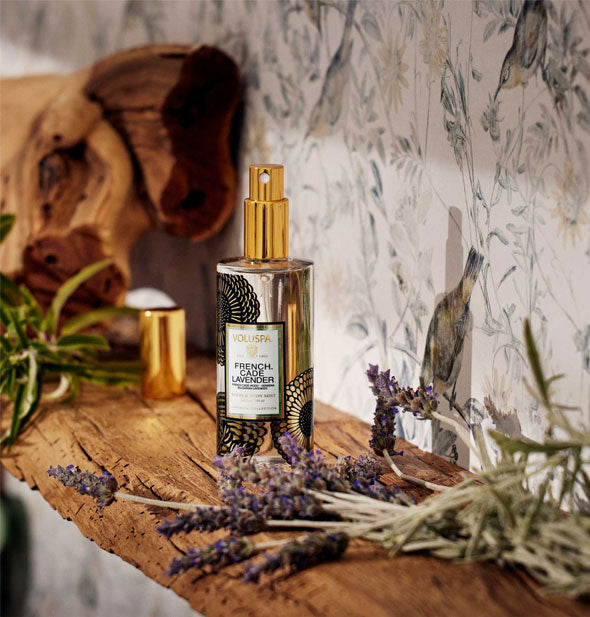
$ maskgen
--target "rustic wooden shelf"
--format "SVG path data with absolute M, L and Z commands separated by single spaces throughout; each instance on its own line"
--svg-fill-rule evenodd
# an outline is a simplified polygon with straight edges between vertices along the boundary
M 11 474 L 35 488 L 61 516 L 74 522 L 83 534 L 103 549 L 116 554 L 189 601 L 190 605 L 208 617 L 235 615 L 263 617 L 347 616 L 482 616 L 487 617 L 588 615 L 588 606 L 564 599 L 543 597 L 535 584 L 521 572 L 509 572 L 493 564 L 455 564 L 417 554 L 389 559 L 384 551 L 367 542 L 355 541 L 343 559 L 257 587 L 240 581 L 241 565 L 212 576 L 190 572 L 170 578 L 163 574 L 171 559 L 190 546 L 204 546 L 223 534 L 191 534 L 168 540 L 155 531 L 158 523 L 173 512 L 119 501 L 101 511 L 92 500 L 63 487 L 45 474 L 50 465 L 73 463 L 92 471 L 105 469 L 113 473 L 125 491 L 166 500 L 219 503 L 212 460 L 215 448 L 215 359 L 201 354 L 188 362 L 188 395 L 169 401 L 146 401 L 134 389 L 116 390 L 87 385 L 73 405 L 46 405 L 2 462 Z M 316 406 L 316 445 L 329 456 L 366 453 L 370 430 L 366 423 L 319 402 Z M 404 471 L 436 482 L 450 484 L 459 481 L 461 469 L 404 441 L 399 447 L 406 452 L 397 462 Z M 428 491 L 407 487 L 414 496 L 422 498 Z

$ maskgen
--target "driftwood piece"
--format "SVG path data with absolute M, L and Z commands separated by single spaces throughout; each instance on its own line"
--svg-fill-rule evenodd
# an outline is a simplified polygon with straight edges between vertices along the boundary
M 171 559 L 189 547 L 207 545 L 223 534 L 175 536 L 173 542 L 156 533 L 156 525 L 173 512 L 148 509 L 120 501 L 100 511 L 93 501 L 63 487 L 45 474 L 50 465 L 74 463 L 92 471 L 110 470 L 125 490 L 146 496 L 177 501 L 219 503 L 211 461 L 215 447 L 215 359 L 199 355 L 188 362 L 188 395 L 168 401 L 146 401 L 133 389 L 121 391 L 88 385 L 72 406 L 48 405 L 22 434 L 9 455 L 2 460 L 8 471 L 37 490 L 65 518 L 71 519 L 88 538 L 142 570 L 148 576 L 187 599 L 193 607 L 209 617 L 236 615 L 263 617 L 363 617 L 419 616 L 456 617 L 580 616 L 588 614 L 587 606 L 573 601 L 543 596 L 536 585 L 524 574 L 487 563 L 461 565 L 420 555 L 401 556 L 391 559 L 372 543 L 355 541 L 343 559 L 256 587 L 240 582 L 240 564 L 216 575 L 204 575 L 195 571 L 169 578 L 163 574 Z M 316 445 L 328 456 L 365 453 L 370 431 L 367 424 L 324 404 L 317 403 Z M 443 484 L 457 483 L 463 470 L 402 440 L 398 445 L 405 453 L 396 461 L 404 472 Z M 429 492 L 395 480 L 419 500 Z
M 0 248 L 1 271 L 27 284 L 45 307 L 60 284 L 86 265 L 104 257 L 113 257 L 114 264 L 84 285 L 67 306 L 68 314 L 122 301 L 129 282 L 129 251 L 138 238 L 152 226 L 164 227 L 171 233 L 202 241 L 217 232 L 228 219 L 235 205 L 236 175 L 230 152 L 230 130 L 240 94 L 237 65 L 219 50 L 206 46 L 158 45 L 120 52 L 70 76 L 51 75 L 2 80 L 0 87 L 0 139 L 2 143 L 0 162 L 0 205 L 2 212 L 16 212 L 18 224 Z

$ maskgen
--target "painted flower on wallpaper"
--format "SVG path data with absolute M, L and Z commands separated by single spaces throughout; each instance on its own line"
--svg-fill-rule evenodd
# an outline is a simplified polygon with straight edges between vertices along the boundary
M 481 122 L 484 131 L 489 132 L 492 141 L 498 141 L 500 138 L 500 131 L 499 124 L 502 120 L 499 116 L 499 109 L 500 101 L 495 97 L 490 94 L 487 108 L 484 111 L 482 115 Z
M 565 160 L 563 171 L 555 174 L 556 189 L 552 192 L 555 200 L 555 206 L 551 212 L 552 217 L 557 219 L 558 233 L 562 238 L 565 245 L 570 237 L 573 246 L 582 236 L 581 227 L 588 222 L 584 210 L 587 194 L 584 178 L 575 172 L 570 159 Z
M 441 14 L 440 6 L 436 6 L 432 4 L 425 10 L 424 20 L 422 26 L 424 37 L 419 44 L 419 50 L 426 65 L 430 67 L 430 75 L 431 79 L 438 78 L 447 58 L 448 40 L 448 28 Z
M 520 437 L 522 433 L 520 422 L 516 410 L 510 403 L 512 393 L 512 389 L 508 383 L 505 375 L 499 376 L 498 370 L 494 368 L 492 375 L 492 379 L 486 377 L 484 381 L 484 405 L 492 420 L 496 429 L 514 437 Z
M 399 105 L 403 105 L 403 89 L 407 89 L 409 85 L 406 75 L 409 66 L 404 61 L 404 56 L 406 48 L 406 44 L 400 44 L 398 34 L 393 39 L 393 34 L 390 32 L 387 37 L 387 41 L 381 45 L 379 53 L 383 74 L 383 81 L 385 93 L 389 105 L 393 105 L 397 113 Z

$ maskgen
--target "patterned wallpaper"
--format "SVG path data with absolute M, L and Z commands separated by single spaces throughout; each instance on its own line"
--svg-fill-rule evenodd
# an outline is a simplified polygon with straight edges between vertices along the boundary
M 471 246 L 484 258 L 471 295 L 472 327 L 466 318 L 461 327 L 467 335 L 461 359 L 452 332 L 441 343 L 457 377 L 455 403 L 476 422 L 537 438 L 543 433 L 543 416 L 522 385 L 527 369 L 521 321 L 529 315 L 548 372 L 566 372 L 559 384 L 559 398 L 590 418 L 590 242 L 588 150 L 590 146 L 590 6 L 582 0 L 531 2 L 491 0 L 457 1 L 220 0 L 205 2 L 87 0 L 83 2 L 2 2 L 3 74 L 75 69 L 118 49 L 150 42 L 215 43 L 234 57 L 245 75 L 247 104 L 242 168 L 250 162 L 283 162 L 286 166 L 286 189 L 291 201 L 292 254 L 313 259 L 317 263 L 316 362 L 318 397 L 369 420 L 373 405 L 363 372 L 370 361 L 389 367 L 402 383 L 418 383 L 430 321 L 437 302 L 459 282 Z M 213 262 L 240 250 L 240 207 L 231 224 L 220 236 L 200 246 L 152 232 L 134 251 L 134 283 L 160 286 L 189 309 L 191 337 L 199 344 L 214 346 Z M 450 432 L 404 417 L 403 434 L 454 459 L 459 455 Z

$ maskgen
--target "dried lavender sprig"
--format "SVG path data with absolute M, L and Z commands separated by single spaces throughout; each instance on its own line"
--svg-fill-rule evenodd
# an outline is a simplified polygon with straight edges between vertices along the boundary
M 331 465 L 324 461 L 319 450 L 308 452 L 301 448 L 292 436 L 287 433 L 280 438 L 282 447 L 290 459 L 292 472 L 296 475 L 300 474 L 305 478 L 307 490 L 339 492 L 357 492 L 384 501 L 395 503 L 406 503 L 411 500 L 397 487 L 388 486 L 380 482 L 379 478 L 382 474 L 382 464 L 372 457 L 362 456 L 355 460 L 350 457 L 343 458 L 335 465 Z
M 349 457 L 342 459 L 338 465 L 331 465 L 324 461 L 319 451 L 309 452 L 300 447 L 294 437 L 287 433 L 280 437 L 281 445 L 291 465 L 289 472 L 277 467 L 255 465 L 250 459 L 243 459 L 239 451 L 216 459 L 215 463 L 221 471 L 221 497 L 226 502 L 240 507 L 259 511 L 264 518 L 271 519 L 315 518 L 326 514 L 317 499 L 309 494 L 309 490 L 343 492 L 354 491 L 386 501 L 406 503 L 410 500 L 395 487 L 389 487 L 379 482 L 382 466 L 377 460 L 362 456 L 356 461 Z M 243 488 L 244 481 L 255 484 L 262 489 L 262 494 L 252 495 Z
M 412 501 L 399 487 L 384 485 L 379 479 L 382 474 L 382 464 L 373 457 L 361 456 L 356 460 L 349 456 L 339 459 L 336 466 L 342 478 L 349 482 L 351 490 L 378 500 L 393 503 L 401 503 L 399 502 L 411 503 Z
M 384 409 L 389 409 L 396 407 L 411 413 L 420 419 L 431 419 L 438 408 L 438 402 L 436 394 L 434 394 L 431 386 L 425 387 L 421 385 L 417 388 L 401 387 L 395 378 L 390 375 L 390 370 L 379 372 L 378 365 L 370 365 L 366 373 L 370 383 L 373 393 L 381 403 Z
M 184 556 L 173 559 L 166 573 L 169 577 L 193 568 L 202 569 L 210 567 L 214 570 L 222 568 L 228 565 L 241 562 L 250 558 L 255 553 L 254 545 L 248 540 L 244 538 L 239 538 L 231 537 L 226 539 L 220 540 L 209 546 L 197 549 L 191 548 Z
M 51 466 L 47 472 L 50 477 L 53 477 L 65 486 L 73 488 L 79 493 L 83 495 L 89 495 L 96 499 L 100 508 L 107 506 L 115 500 L 115 495 L 118 485 L 116 479 L 109 473 L 104 471 L 102 476 L 98 476 L 88 471 L 84 472 L 78 467 L 70 464 L 65 468 L 59 465 L 56 467 Z
M 343 491 L 347 490 L 347 481 L 341 477 L 339 470 L 332 465 L 327 464 L 323 459 L 320 450 L 308 451 L 300 447 L 295 437 L 287 432 L 279 438 L 280 444 L 288 459 L 291 465 L 291 471 L 294 475 L 302 478 L 307 489 L 322 490 L 330 490 Z
M 217 507 L 205 506 L 198 507 L 193 511 L 176 516 L 173 520 L 166 520 L 156 529 L 162 534 L 169 538 L 178 533 L 188 533 L 193 530 L 201 532 L 214 531 L 220 529 L 229 529 L 233 534 L 246 535 L 257 533 L 265 527 L 265 520 L 259 513 L 234 506 Z
M 82 472 L 79 467 L 70 464 L 65 468 L 59 465 L 55 467 L 51 466 L 47 472 L 49 476 L 53 477 L 66 486 L 75 489 L 78 493 L 91 496 L 97 500 L 99 507 L 107 506 L 119 499 L 125 500 L 148 505 L 167 508 L 192 510 L 202 504 L 195 504 L 153 499 L 117 491 L 118 485 L 116 479 L 109 473 L 105 471 L 101 477 L 88 471 Z M 208 506 L 213 509 L 220 506 Z
M 341 532 L 329 533 L 317 532 L 288 542 L 274 554 L 263 554 L 264 560 L 257 563 L 247 565 L 244 574 L 244 581 L 257 583 L 263 573 L 271 573 L 281 569 L 289 573 L 302 570 L 324 562 L 337 559 L 343 554 L 348 545 L 348 536 Z
M 262 518 L 266 519 L 281 518 L 285 519 L 304 518 L 314 518 L 323 515 L 321 503 L 306 490 L 308 482 L 302 475 L 278 467 L 258 466 L 250 459 L 241 458 L 241 452 L 234 451 L 230 454 L 216 458 L 214 463 L 220 470 L 219 487 L 222 500 L 233 507 L 254 512 Z M 244 488 L 244 483 L 255 484 L 260 490 L 259 494 L 250 493 Z
M 434 394 L 431 386 L 426 387 L 422 384 L 417 388 L 402 388 L 395 378 L 391 376 L 389 370 L 380 372 L 378 365 L 370 365 L 366 373 L 371 386 L 372 391 L 376 398 L 376 405 L 370 445 L 375 453 L 379 456 L 402 454 L 395 451 L 395 419 L 399 410 L 408 411 L 420 419 L 437 419 L 444 424 L 451 425 L 456 431 L 458 436 L 479 460 L 480 455 L 471 443 L 470 436 L 453 419 L 445 417 L 438 412 L 438 402 L 436 394 Z M 391 468 L 402 478 L 418 485 L 425 486 L 424 481 L 402 473 L 389 457 Z M 434 490 L 444 490 L 433 484 L 430 488 Z
M 480 460 L 480 454 L 472 445 L 469 434 L 454 420 L 439 413 L 437 396 L 430 385 L 426 387 L 422 384 L 417 388 L 401 387 L 395 378 L 390 375 L 390 370 L 379 372 L 379 366 L 370 364 L 366 374 L 371 385 L 371 389 L 377 400 L 370 444 L 375 453 L 380 456 L 386 451 L 392 456 L 399 454 L 394 450 L 395 438 L 395 417 L 400 409 L 405 412 L 410 412 L 420 420 L 437 419 L 442 423 L 452 426 L 456 431 L 458 436 L 475 456 Z

